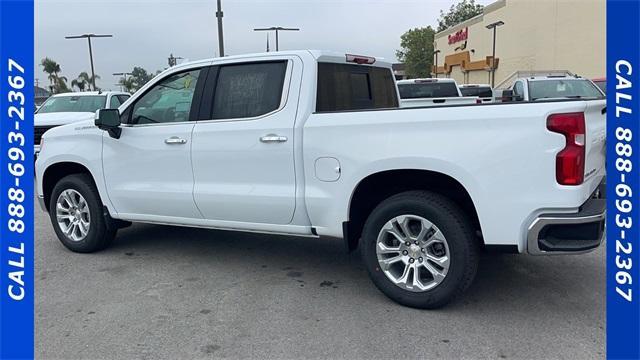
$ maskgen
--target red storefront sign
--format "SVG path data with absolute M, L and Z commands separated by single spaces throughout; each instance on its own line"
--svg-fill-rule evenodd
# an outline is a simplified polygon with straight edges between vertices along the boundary
M 449 45 L 454 44 L 461 41 L 466 41 L 468 38 L 468 27 L 463 29 L 462 29 L 453 34 L 448 36 L 448 43 Z

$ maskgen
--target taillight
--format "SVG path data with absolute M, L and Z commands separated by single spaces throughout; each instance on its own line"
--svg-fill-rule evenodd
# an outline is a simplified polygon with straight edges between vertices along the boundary
M 558 153 L 556 157 L 556 178 L 558 183 L 562 185 L 578 185 L 582 184 L 584 180 L 585 160 L 585 142 L 586 138 L 585 131 L 585 122 L 584 113 L 566 113 L 550 115 L 547 120 L 547 129 L 553 132 L 559 133 L 564 135 L 566 140 L 566 147 Z

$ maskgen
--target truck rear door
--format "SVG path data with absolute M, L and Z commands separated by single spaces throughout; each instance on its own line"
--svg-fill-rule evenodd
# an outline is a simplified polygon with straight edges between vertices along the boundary
M 294 214 L 296 181 L 294 166 L 294 129 L 302 68 L 300 59 L 293 56 L 270 56 L 262 58 L 252 58 L 250 62 L 234 60 L 223 61 L 212 68 L 207 79 L 199 116 L 193 131 L 192 158 L 194 181 L 193 195 L 197 206 L 204 218 L 210 220 L 249 223 L 289 224 Z

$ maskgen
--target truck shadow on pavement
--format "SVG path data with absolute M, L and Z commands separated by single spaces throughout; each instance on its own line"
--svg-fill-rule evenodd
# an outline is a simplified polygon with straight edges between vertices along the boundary
M 138 265 L 147 257 L 157 262 L 167 261 L 166 266 L 177 266 L 182 270 L 186 265 L 203 269 L 197 271 L 210 271 L 212 267 L 219 271 L 244 267 L 246 271 L 237 272 L 235 276 L 251 276 L 252 271 L 268 274 L 283 274 L 300 287 L 322 287 L 340 290 L 356 289 L 367 301 L 396 306 L 382 295 L 369 280 L 358 251 L 346 255 L 341 241 L 303 237 L 294 237 L 191 228 L 137 224 L 119 232 L 113 244 L 106 252 L 110 254 L 119 253 L 135 259 Z M 526 255 L 496 254 L 482 253 L 476 279 L 466 293 L 441 311 L 474 310 L 480 308 L 499 313 L 511 311 L 517 312 L 526 311 L 556 312 L 565 314 L 587 311 L 604 314 L 605 263 L 603 246 L 593 253 L 576 256 L 561 256 L 537 257 Z

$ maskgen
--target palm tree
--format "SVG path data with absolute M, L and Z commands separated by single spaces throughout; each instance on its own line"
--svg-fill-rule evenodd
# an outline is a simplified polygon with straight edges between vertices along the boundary
M 41 60 L 41 66 L 43 67 L 43 71 L 48 74 L 48 78 L 50 82 L 50 88 L 53 90 L 57 82 L 58 73 L 61 71 L 60 65 L 52 59 L 46 57 Z
M 131 93 L 135 90 L 136 86 L 135 79 L 132 77 L 127 78 L 121 77 L 118 83 L 118 84 L 124 88 L 127 92 Z
M 77 87 L 80 91 L 84 91 L 86 87 L 87 88 L 91 88 L 92 80 L 90 76 L 89 76 L 87 72 L 81 72 L 77 78 L 71 81 L 71 86 L 73 87 Z M 100 78 L 96 75 L 96 79 Z
M 60 93 L 69 92 L 70 90 L 67 85 L 66 82 L 67 82 L 67 78 L 63 76 L 56 76 L 56 80 L 54 85 L 53 88 L 55 91 L 55 93 Z

